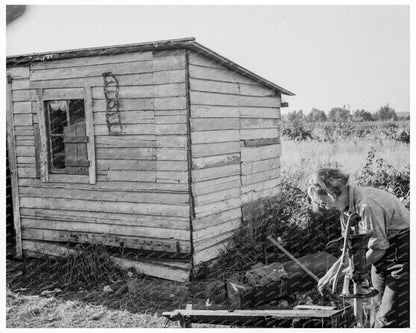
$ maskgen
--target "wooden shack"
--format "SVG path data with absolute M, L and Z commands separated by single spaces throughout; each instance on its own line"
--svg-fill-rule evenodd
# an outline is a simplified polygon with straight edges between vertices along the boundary
M 33 255 L 37 252 L 60 255 L 77 243 L 101 244 L 134 255 L 113 257 L 123 266 L 131 265 L 146 274 L 184 282 L 201 263 L 215 258 L 236 230 L 261 213 L 265 201 L 275 201 L 278 193 L 281 148 L 279 138 L 281 94 L 294 95 L 289 91 L 264 79 L 198 43 L 192 38 L 7 57 L 7 127 L 17 256 Z

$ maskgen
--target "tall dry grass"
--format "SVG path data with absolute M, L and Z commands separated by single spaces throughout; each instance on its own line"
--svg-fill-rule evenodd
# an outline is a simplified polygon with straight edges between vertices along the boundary
M 366 164 L 367 155 L 369 150 L 374 146 L 376 153 L 376 159 L 381 158 L 387 163 L 399 170 L 410 164 L 410 145 L 394 140 L 374 140 L 356 139 L 348 141 L 338 141 L 334 143 L 327 142 L 307 141 L 291 141 L 282 139 L 282 152 L 281 159 L 282 173 L 299 180 L 299 187 L 303 189 L 308 180 L 310 173 L 317 169 L 324 167 L 329 167 L 338 168 L 349 174 L 352 183 L 354 183 L 358 174 Z

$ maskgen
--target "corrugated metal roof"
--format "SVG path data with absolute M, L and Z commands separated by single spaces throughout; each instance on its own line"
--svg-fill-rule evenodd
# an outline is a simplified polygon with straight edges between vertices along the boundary
M 257 82 L 271 89 L 279 92 L 283 94 L 292 96 L 296 94 L 267 80 L 211 50 L 195 41 L 195 38 L 185 38 L 130 44 L 108 46 L 58 51 L 37 53 L 22 55 L 11 56 L 7 57 L 7 66 L 17 66 L 31 63 L 74 58 L 81 57 L 99 56 L 133 52 L 157 50 L 163 50 L 187 48 L 206 56 L 210 58 L 232 70 L 252 79 Z

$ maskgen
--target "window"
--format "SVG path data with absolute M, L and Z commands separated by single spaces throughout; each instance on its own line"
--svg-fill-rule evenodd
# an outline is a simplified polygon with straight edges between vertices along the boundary
M 86 133 L 85 110 L 84 99 L 72 99 L 68 100 L 50 100 L 44 101 L 45 118 L 48 149 L 48 161 L 50 173 L 60 173 L 78 175 L 88 175 L 89 165 L 87 149 L 88 139 Z
M 92 94 L 91 86 L 87 84 L 83 87 L 72 88 L 46 88 L 38 87 L 35 91 L 34 97 L 37 111 L 39 132 L 36 144 L 38 155 L 37 163 L 41 182 L 64 183 L 85 183 L 96 184 L 96 172 L 94 128 Z

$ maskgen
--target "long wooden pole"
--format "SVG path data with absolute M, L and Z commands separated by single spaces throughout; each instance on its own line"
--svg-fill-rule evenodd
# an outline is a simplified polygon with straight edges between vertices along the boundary
M 289 252 L 279 243 L 271 236 L 269 236 L 266 238 L 270 241 L 283 252 L 292 260 L 297 264 L 311 277 L 316 281 L 319 282 L 320 279 L 311 271 L 295 257 Z
M 278 242 L 271 236 L 266 237 L 270 241 L 284 253 L 292 260 L 297 264 L 311 277 L 316 281 L 319 282 L 320 279 L 311 271 L 295 257 L 289 252 Z M 328 286 L 326 286 L 325 289 L 330 292 L 329 296 L 339 301 L 345 302 L 350 305 L 350 301 L 348 299 L 341 297 L 338 295 L 332 293 L 332 289 Z
M 22 245 L 21 227 L 20 206 L 19 189 L 18 184 L 17 161 L 15 147 L 14 125 L 13 120 L 12 88 L 12 79 L 8 74 L 7 79 L 6 113 L 7 144 L 8 145 L 10 174 L 11 178 L 11 185 L 13 212 L 16 245 L 15 258 L 21 259 L 23 254 Z

